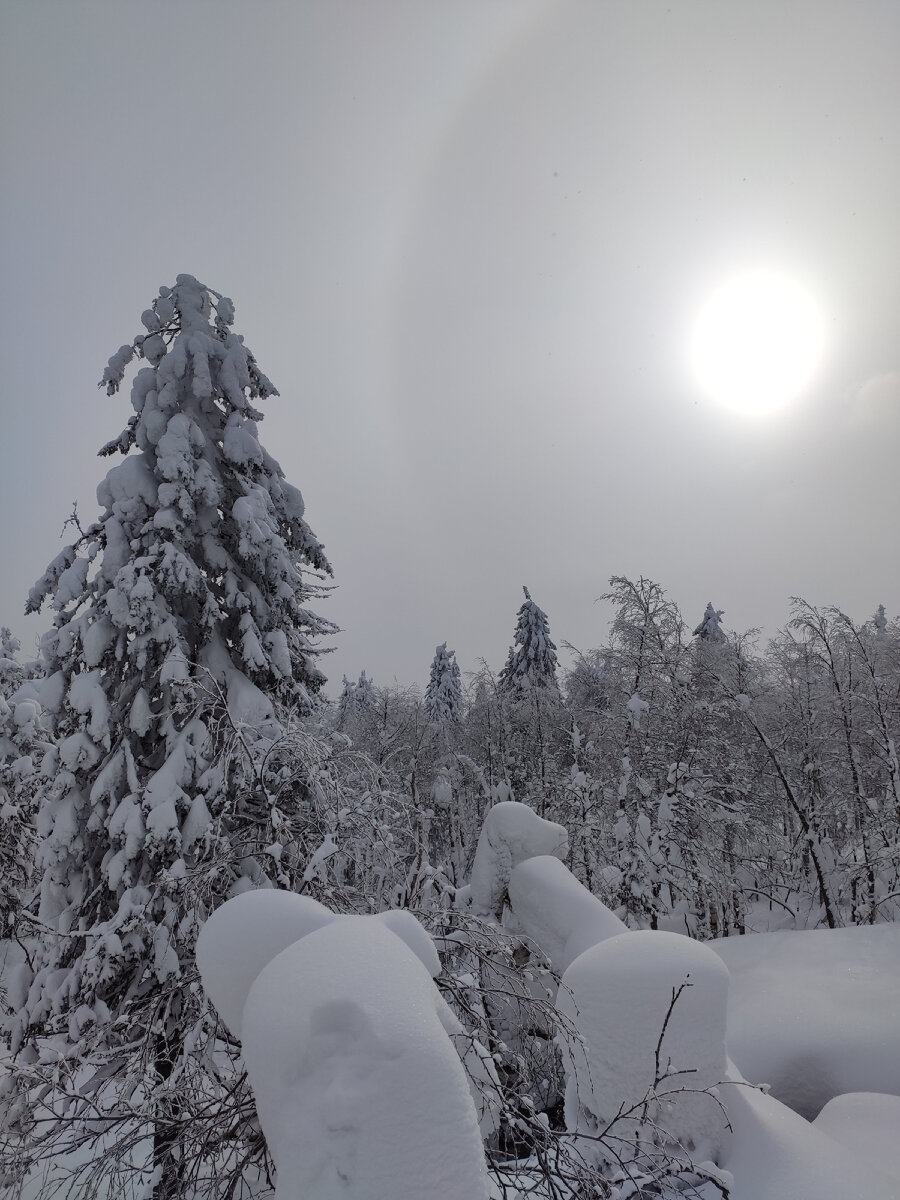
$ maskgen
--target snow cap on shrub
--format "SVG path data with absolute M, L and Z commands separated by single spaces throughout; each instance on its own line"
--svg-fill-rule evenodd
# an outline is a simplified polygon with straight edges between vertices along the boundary
M 725 1032 L 729 973 L 721 960 L 710 948 L 679 934 L 643 930 L 624 933 L 599 943 L 576 958 L 563 976 L 557 1005 L 581 1037 L 561 1037 L 566 1074 L 566 1122 L 570 1130 L 595 1134 L 623 1113 L 612 1134 L 629 1139 L 648 1118 L 665 1138 L 712 1159 L 726 1126 L 724 1112 L 708 1090 L 724 1080 L 726 1069 Z

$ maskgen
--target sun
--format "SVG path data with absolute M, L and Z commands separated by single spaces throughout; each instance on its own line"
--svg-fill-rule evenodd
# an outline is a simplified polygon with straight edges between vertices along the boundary
M 693 369 L 704 392 L 727 407 L 745 414 L 767 414 L 779 409 L 800 394 L 809 383 L 821 357 L 825 339 L 821 315 L 811 296 L 793 279 L 772 270 L 753 270 L 737 275 L 714 291 L 699 313 L 693 332 L 691 351 Z

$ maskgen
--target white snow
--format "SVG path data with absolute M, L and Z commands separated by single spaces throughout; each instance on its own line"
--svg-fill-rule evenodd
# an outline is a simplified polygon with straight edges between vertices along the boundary
M 89 564 L 86 559 L 76 558 L 74 562 L 65 570 L 60 575 L 53 603 L 54 608 L 63 609 L 74 600 L 78 599 L 82 594 L 87 576 Z
M 623 933 L 598 944 L 575 959 L 562 978 L 556 1006 L 575 1026 L 581 1039 L 560 1035 L 566 1070 L 566 1124 L 570 1130 L 595 1134 L 620 1114 L 624 1114 L 612 1133 L 625 1138 L 641 1117 L 649 1117 L 672 1141 L 695 1151 L 698 1160 L 713 1158 L 723 1138 L 726 1118 L 715 1098 L 704 1091 L 726 1079 L 725 1028 L 729 973 L 719 958 L 705 946 L 679 934 L 643 930 Z M 645 1108 L 649 1092 L 655 1088 L 656 1095 Z
M 728 1016 L 728 1052 L 738 1068 L 750 1082 L 771 1085 L 771 1094 L 808 1118 L 814 1117 L 828 1100 L 843 1092 L 885 1092 L 900 1095 L 900 926 L 887 924 L 872 927 L 769 933 L 722 939 L 709 944 L 730 969 L 731 981 Z
M 82 635 L 82 645 L 85 664 L 91 668 L 99 665 L 107 649 L 116 636 L 116 629 L 112 622 L 106 617 L 95 620 L 86 627 Z
M 327 861 L 339 851 L 331 833 L 327 833 L 320 845 L 312 855 L 303 873 L 302 881 L 306 884 L 318 876 L 324 879 Z
M 411 951 L 417 956 L 431 976 L 436 978 L 441 972 L 441 964 L 433 940 L 421 923 L 408 910 L 398 909 L 390 909 L 374 915 L 374 919 L 381 923 L 404 942 Z
M 263 968 L 282 950 L 325 924 L 345 919 L 310 897 L 275 889 L 259 889 L 245 892 L 229 900 L 213 912 L 202 928 L 198 937 L 196 955 L 205 990 L 225 1023 L 236 1036 L 240 1036 L 241 1014 L 251 985 Z M 434 978 L 440 973 L 441 965 L 433 941 L 419 921 L 408 910 L 388 910 L 366 919 L 387 928 L 407 946 Z M 188 841 L 189 816 L 183 836 Z
M 196 841 L 203 838 L 212 823 L 211 815 L 203 795 L 198 793 L 192 800 L 190 809 L 184 820 L 181 831 L 182 852 L 188 852 Z
M 143 455 L 128 456 L 109 471 L 97 489 L 97 502 L 102 507 L 112 509 L 119 505 L 129 512 L 137 499 L 143 500 L 148 507 L 155 504 L 157 496 L 157 484 L 147 458 Z
M 274 889 L 261 889 L 246 892 L 229 900 L 213 912 L 202 928 L 197 939 L 196 957 L 205 990 L 225 1024 L 235 1036 L 241 1037 L 242 1015 L 247 996 L 257 976 L 270 961 L 294 942 L 335 919 L 335 914 L 312 898 Z
M 584 887 L 558 859 L 547 855 L 525 859 L 514 867 L 509 878 L 508 891 L 512 913 L 523 930 L 539 947 L 557 973 L 563 973 L 580 954 L 597 943 L 626 932 L 626 926 L 610 909 Z
M 529 807 L 514 801 L 501 801 L 487 811 L 479 838 L 471 875 L 471 892 L 474 912 L 484 915 L 499 915 L 505 898 L 511 873 L 517 863 L 537 855 L 552 855 L 561 859 L 568 853 L 568 835 L 562 826 L 542 819 Z
M 145 735 L 152 724 L 153 718 L 152 712 L 147 694 L 143 688 L 139 688 L 131 705 L 129 717 L 129 727 L 140 736 Z
M 277 1167 L 277 1200 L 309 1196 L 321 1200 L 396 1200 L 478 1200 L 489 1195 L 482 1142 L 465 1072 L 439 1018 L 440 998 L 420 960 L 388 928 L 367 918 L 347 918 L 319 929 L 289 946 L 264 968 L 247 995 L 242 1028 L 243 1050 L 263 1130 Z
M 848 1093 L 836 1097 L 827 1103 L 813 1123 L 814 1127 L 847 1148 L 883 1173 L 895 1178 L 900 1184 L 900 1096 L 875 1093 Z
M 864 1155 L 859 1154 L 818 1126 L 809 1123 L 771 1096 L 739 1083 L 727 1083 L 719 1090 L 733 1128 L 722 1164 L 734 1178 L 730 1200 L 900 1200 L 900 1179 L 885 1174 Z M 892 1140 L 896 1142 L 897 1128 L 892 1131 Z
M 91 738 L 99 743 L 109 736 L 109 705 L 101 681 L 101 673 L 98 669 L 74 675 L 69 690 L 69 703 L 74 711 L 83 714 L 90 714 L 88 728 Z
M 59 759 L 68 770 L 75 771 L 80 767 L 93 765 L 100 758 L 100 753 L 95 745 L 84 733 L 79 731 L 65 738 L 58 743 Z
M 641 728 L 643 719 L 649 712 L 650 706 L 649 702 L 643 700 L 638 693 L 633 693 L 626 704 L 626 709 L 629 721 L 632 726 L 637 729 Z

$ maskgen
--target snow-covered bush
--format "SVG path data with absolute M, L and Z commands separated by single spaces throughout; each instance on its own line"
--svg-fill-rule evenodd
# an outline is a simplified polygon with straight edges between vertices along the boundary
M 810 1121 L 838 1094 L 864 1091 L 900 1094 L 900 1043 L 897 998 L 900 993 L 900 924 L 886 923 L 877 926 L 780 932 L 717 940 L 710 945 L 730 970 L 728 1054 L 748 1081 L 767 1084 L 773 1096 Z
M 428 935 L 408 913 L 372 917 L 338 917 L 298 896 L 278 892 L 247 894 L 229 902 L 209 919 L 198 940 L 198 958 L 205 987 L 225 1020 L 240 1031 L 257 1110 L 277 1168 L 277 1198 L 384 1200 L 415 1196 L 427 1200 L 476 1200 L 487 1195 L 487 1176 L 476 1110 L 464 1068 L 449 1035 L 462 1030 L 435 988 L 430 975 L 440 967 Z
M 471 894 L 474 911 L 478 914 L 499 916 L 506 898 L 510 876 L 515 865 L 525 859 L 547 854 L 562 858 L 568 851 L 567 833 L 563 827 L 540 818 L 529 806 L 513 801 L 502 801 L 493 805 L 486 814 L 477 846 L 471 877 Z
M 698 1163 L 716 1157 L 728 1120 L 713 1090 L 726 1075 L 725 1042 L 728 972 L 720 958 L 708 948 L 679 934 L 632 930 L 608 939 L 579 955 L 563 974 L 558 1001 L 560 1012 L 569 1017 L 579 1036 L 561 1038 L 566 1070 L 566 1119 L 569 1130 L 599 1138 L 597 1153 L 612 1162 L 637 1160 L 655 1143 Z
M 561 975 L 578 956 L 595 944 L 626 931 L 626 926 L 610 909 L 588 891 L 557 858 L 545 855 L 526 858 L 513 868 L 509 878 L 508 893 L 511 914 L 516 924 L 549 960 L 555 971 Z

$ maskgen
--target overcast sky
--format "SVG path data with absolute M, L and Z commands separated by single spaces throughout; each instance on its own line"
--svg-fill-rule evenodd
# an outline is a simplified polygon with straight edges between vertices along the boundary
M 76 498 L 83 520 L 97 515 L 95 488 L 110 464 L 95 452 L 128 421 L 128 391 L 110 399 L 95 387 L 110 354 L 140 330 L 139 317 L 161 285 L 188 271 L 236 301 L 236 325 L 282 396 L 269 402 L 260 438 L 307 500 L 307 517 L 334 565 L 337 590 L 316 607 L 344 629 L 325 668 L 334 684 L 364 668 L 379 683 L 425 681 L 435 645 L 447 639 L 464 669 L 504 662 L 525 583 L 548 614 L 554 639 L 588 649 L 606 639 L 609 612 L 596 602 L 612 573 L 658 579 L 694 625 L 711 599 L 731 629 L 782 626 L 792 593 L 865 619 L 882 602 L 892 617 L 900 611 L 898 536 L 900 425 L 900 7 L 895 0 L 548 2 L 544 0 L 178 0 L 0 0 L 2 467 L 0 471 L 0 617 L 30 646 L 51 619 L 21 617 L 26 591 L 61 547 L 58 530 Z M 826 356 L 806 393 L 775 417 L 748 420 L 704 397 L 692 375 L 687 346 L 699 306 L 720 281 L 755 263 L 779 268 L 812 291 L 826 319 Z

